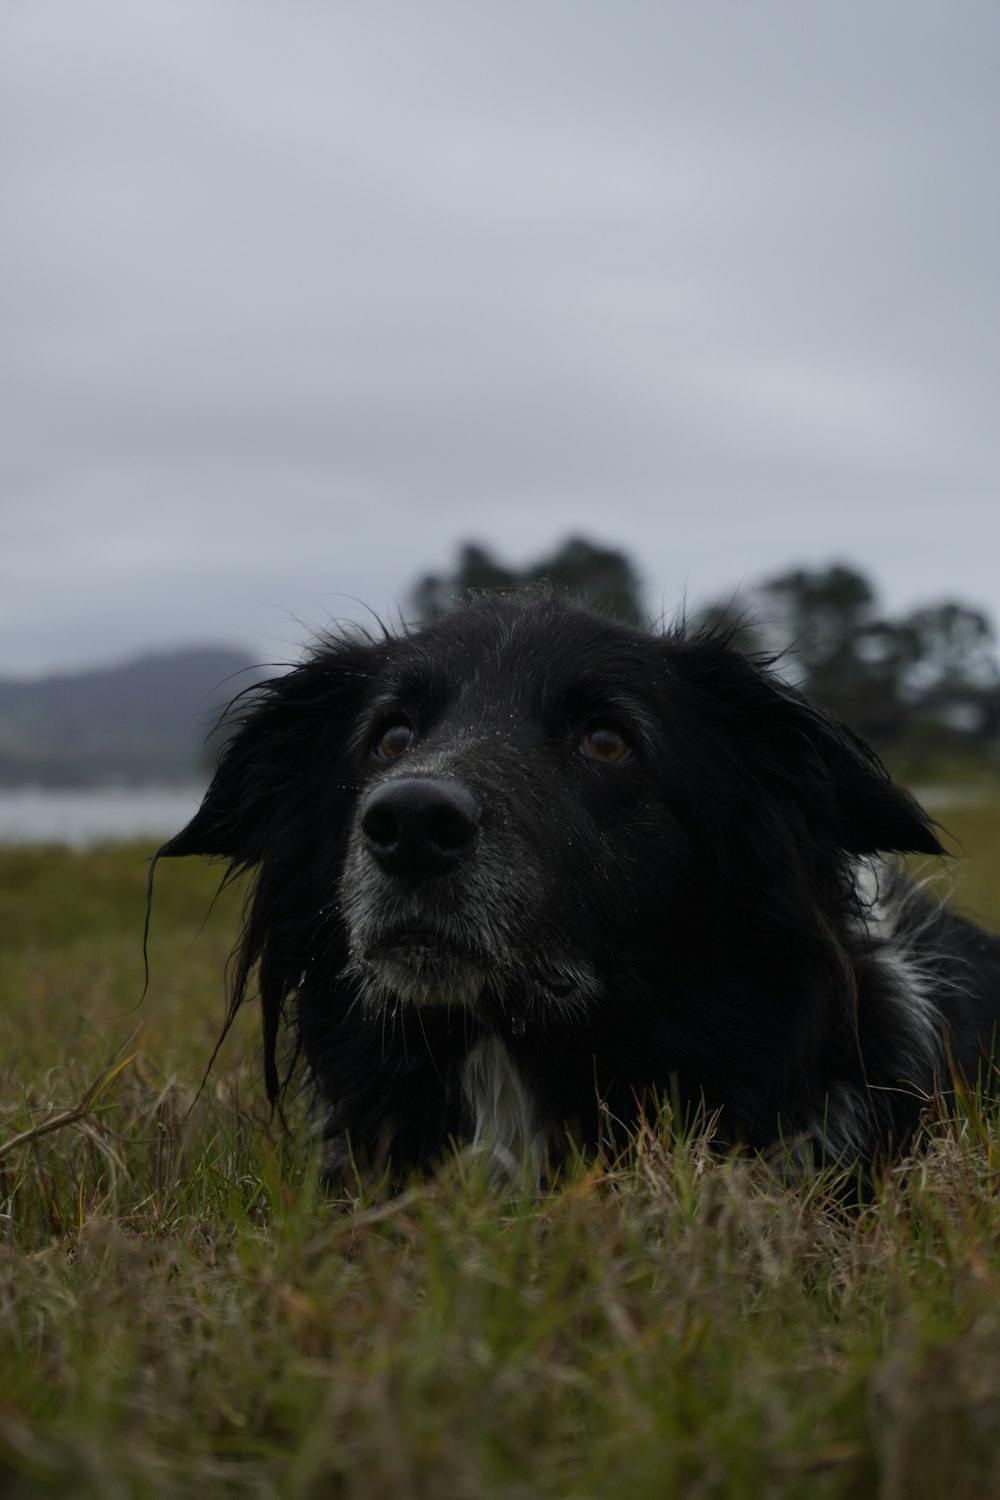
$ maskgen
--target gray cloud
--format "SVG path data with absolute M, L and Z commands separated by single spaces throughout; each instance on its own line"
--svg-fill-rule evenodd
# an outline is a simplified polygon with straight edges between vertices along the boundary
M 872 570 L 895 603 L 953 593 L 1000 611 L 997 576 L 1000 378 L 996 164 L 1000 14 L 975 2 L 957 12 L 906 0 L 881 5 L 586 3 L 324 5 L 56 0 L 11 8 L 0 66 L 5 233 L 0 239 L 1 672 L 125 654 L 136 645 L 222 636 L 270 657 L 328 613 L 356 612 L 352 595 L 385 612 L 420 570 L 441 565 L 458 539 L 475 534 L 522 558 L 577 530 L 630 547 L 657 606 L 713 593 L 793 561 L 845 556 Z

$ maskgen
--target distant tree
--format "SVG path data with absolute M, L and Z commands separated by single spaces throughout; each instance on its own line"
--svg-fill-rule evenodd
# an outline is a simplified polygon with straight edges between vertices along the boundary
M 925 718 L 933 718 L 972 738 L 995 737 L 1000 721 L 1000 674 L 995 651 L 995 633 L 991 622 L 983 611 L 952 601 L 916 609 L 900 623 L 911 644 L 911 655 L 903 676 L 903 692 Z
M 790 673 L 803 689 L 879 746 L 891 745 L 922 722 L 925 742 L 943 745 L 950 739 L 995 734 L 1000 716 L 1000 671 L 997 667 L 991 623 L 982 611 L 951 601 L 923 607 L 897 619 L 881 612 L 876 592 L 868 577 L 840 562 L 821 570 L 796 569 L 767 581 L 759 590 L 761 623 L 769 647 L 785 651 Z
M 418 581 L 410 596 L 415 614 L 426 620 L 447 611 L 455 599 L 472 590 L 521 588 L 543 579 L 598 609 L 628 623 L 639 623 L 643 617 L 639 583 L 633 566 L 625 554 L 578 537 L 565 540 L 553 553 L 519 569 L 503 563 L 479 543 L 467 543 L 461 548 L 455 570 L 445 575 L 428 574 Z
M 917 694 L 990 689 L 997 684 L 999 673 L 994 649 L 995 633 L 991 622 L 983 611 L 951 601 L 917 608 L 900 623 L 913 639 L 913 665 L 909 673 L 911 689 Z
M 828 677 L 837 678 L 854 667 L 857 640 L 875 621 L 875 594 L 870 582 L 856 570 L 839 563 L 820 570 L 796 569 L 764 581 L 759 590 L 762 629 L 775 638 L 779 649 L 793 651 L 814 686 Z
M 476 543 L 466 543 L 460 548 L 458 562 L 453 572 L 444 575 L 426 574 L 417 583 L 410 594 L 414 611 L 420 619 L 431 619 L 445 612 L 459 596 L 471 590 L 506 589 L 517 587 L 522 581 L 520 574 L 493 557 L 486 548 Z
M 784 653 L 783 668 L 806 692 L 876 740 L 892 733 L 901 711 L 898 698 L 892 634 L 886 622 L 877 617 L 875 589 L 864 575 L 844 564 L 837 563 L 821 570 L 796 569 L 767 580 L 759 590 L 761 626 L 769 647 Z

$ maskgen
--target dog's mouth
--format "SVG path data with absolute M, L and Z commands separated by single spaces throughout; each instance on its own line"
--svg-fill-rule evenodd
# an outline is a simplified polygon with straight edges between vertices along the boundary
M 598 988 L 588 963 L 561 962 L 506 950 L 495 951 L 444 925 L 418 919 L 379 923 L 355 948 L 355 965 L 367 978 L 367 997 L 376 1008 L 400 1004 L 421 1008 L 460 1008 L 488 1029 L 517 1037 L 557 1018 L 572 1020 L 587 1010 Z
M 449 934 L 418 926 L 408 926 L 391 929 L 367 945 L 362 960 L 389 990 L 402 1000 L 421 1005 L 460 1005 L 475 1010 L 485 987 L 489 970 L 489 962 L 486 956 L 474 951 Z
M 419 925 L 395 927 L 380 934 L 365 946 L 362 963 L 395 998 L 420 1006 L 462 1006 L 487 1025 L 522 1034 L 529 1016 L 539 1016 L 553 1003 L 563 1013 L 584 1001 L 590 987 L 584 976 L 551 964 L 512 963 L 507 955 L 497 958 L 445 931 Z
M 389 930 L 371 941 L 364 954 L 368 961 L 391 961 L 403 963 L 415 968 L 446 968 L 456 964 L 471 963 L 485 967 L 487 958 L 448 933 L 421 926 L 404 926 Z

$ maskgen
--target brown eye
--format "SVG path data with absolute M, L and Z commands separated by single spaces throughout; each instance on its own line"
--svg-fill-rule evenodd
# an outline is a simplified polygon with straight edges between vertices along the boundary
M 619 763 L 631 754 L 631 747 L 622 733 L 612 725 L 594 725 L 583 734 L 579 743 L 579 751 L 586 758 L 606 764 Z
M 391 760 L 398 758 L 409 748 L 414 736 L 413 727 L 407 722 L 402 720 L 387 725 L 381 732 L 375 744 L 374 752 L 378 759 Z

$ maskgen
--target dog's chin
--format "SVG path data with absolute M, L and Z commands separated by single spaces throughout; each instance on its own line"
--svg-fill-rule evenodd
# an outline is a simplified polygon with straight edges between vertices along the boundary
M 458 1006 L 476 1012 L 487 981 L 487 970 L 484 963 L 451 948 L 432 938 L 410 933 L 381 945 L 365 955 L 365 966 L 383 992 L 404 1003 L 424 1007 L 441 1007 Z
M 459 1008 L 487 1029 L 519 1036 L 532 1029 L 554 1023 L 578 1023 L 588 1010 L 598 990 L 597 977 L 588 963 L 534 962 L 506 953 L 501 959 L 473 951 L 443 934 L 419 929 L 398 929 L 389 932 L 381 931 L 356 944 L 351 968 L 360 982 L 366 1007 L 376 1013 L 402 1005 L 418 1008 Z

